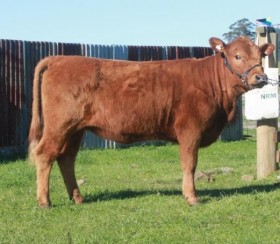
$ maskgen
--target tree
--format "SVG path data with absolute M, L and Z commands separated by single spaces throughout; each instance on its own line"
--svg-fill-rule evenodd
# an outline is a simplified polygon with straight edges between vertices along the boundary
M 230 31 L 222 35 L 225 40 L 229 42 L 233 41 L 233 40 L 239 36 L 246 36 L 250 38 L 250 39 L 254 41 L 256 36 L 255 27 L 256 25 L 248 20 L 247 18 L 243 18 L 243 19 L 237 21 L 229 27 Z

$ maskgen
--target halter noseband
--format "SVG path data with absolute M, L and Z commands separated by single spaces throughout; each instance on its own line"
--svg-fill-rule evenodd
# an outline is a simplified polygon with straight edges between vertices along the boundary
M 234 71 L 232 68 L 232 67 L 229 63 L 226 57 L 224 59 L 224 63 L 227 68 L 233 73 L 238 76 L 238 77 L 244 85 L 248 86 L 249 87 L 250 87 L 247 81 L 247 77 L 250 71 L 255 68 L 259 66 L 263 66 L 260 64 L 256 64 L 251 67 L 245 72 L 242 74 L 239 73 Z

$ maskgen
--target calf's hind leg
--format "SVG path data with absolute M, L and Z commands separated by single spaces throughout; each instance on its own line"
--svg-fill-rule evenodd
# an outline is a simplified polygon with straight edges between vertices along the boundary
M 48 207 L 51 205 L 49 194 L 49 179 L 54 160 L 56 159 L 63 145 L 62 140 L 56 140 L 52 137 L 48 136 L 43 136 L 35 150 L 36 173 L 37 175 L 37 199 L 39 206 L 43 208 Z
M 36 166 L 37 186 L 37 199 L 38 203 L 41 208 L 46 208 L 50 206 L 51 204 L 49 193 L 49 178 L 53 163 L 54 162 L 48 159 L 50 158 L 46 155 L 39 155 L 37 156 L 36 157 Z
M 58 162 L 59 167 L 65 183 L 70 200 L 75 200 L 73 201 L 77 204 L 81 204 L 83 202 L 83 198 L 80 193 L 77 183 L 75 175 L 74 163 L 80 146 L 80 144 L 84 131 L 80 131 L 70 137 L 65 144 L 60 155 L 57 160 Z

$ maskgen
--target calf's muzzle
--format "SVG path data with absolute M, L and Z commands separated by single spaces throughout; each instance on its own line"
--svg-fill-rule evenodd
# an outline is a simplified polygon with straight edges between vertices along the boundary
M 257 88 L 261 88 L 265 85 L 268 84 L 268 78 L 266 74 L 259 74 L 255 76 L 255 84 L 253 86 Z

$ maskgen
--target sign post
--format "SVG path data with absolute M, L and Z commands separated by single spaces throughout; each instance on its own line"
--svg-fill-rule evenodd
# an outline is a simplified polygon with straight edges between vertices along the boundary
M 278 86 L 266 85 L 265 87 L 248 92 L 245 96 L 245 115 L 248 119 L 257 120 L 257 127 L 256 131 L 257 141 L 257 178 L 261 179 L 267 176 L 276 170 L 276 161 L 277 141 L 278 121 L 277 117 L 279 116 L 279 103 Z M 264 72 L 269 76 L 267 77 L 278 80 L 278 75 L 277 34 L 273 28 L 268 26 L 256 27 L 257 39 L 256 44 L 259 46 L 267 42 L 274 44 L 276 48 L 273 54 L 263 59 Z
M 258 120 L 257 123 L 257 132 L 256 130 L 257 138 L 257 178 L 261 179 L 267 176 L 276 170 L 276 158 L 277 142 L 275 139 L 275 135 L 278 130 L 278 122 L 277 118 L 268 118 L 270 119 Z M 271 42 L 277 47 L 277 34 L 273 28 L 269 27 L 260 27 L 256 29 L 259 39 L 259 45 L 260 45 L 266 42 Z M 266 57 L 265 63 L 265 71 L 269 77 L 269 69 L 278 67 L 277 52 L 277 48 L 276 48 L 274 52 L 270 57 Z M 278 86 L 277 88 L 277 96 L 278 94 Z M 279 101 L 277 105 L 279 106 Z

